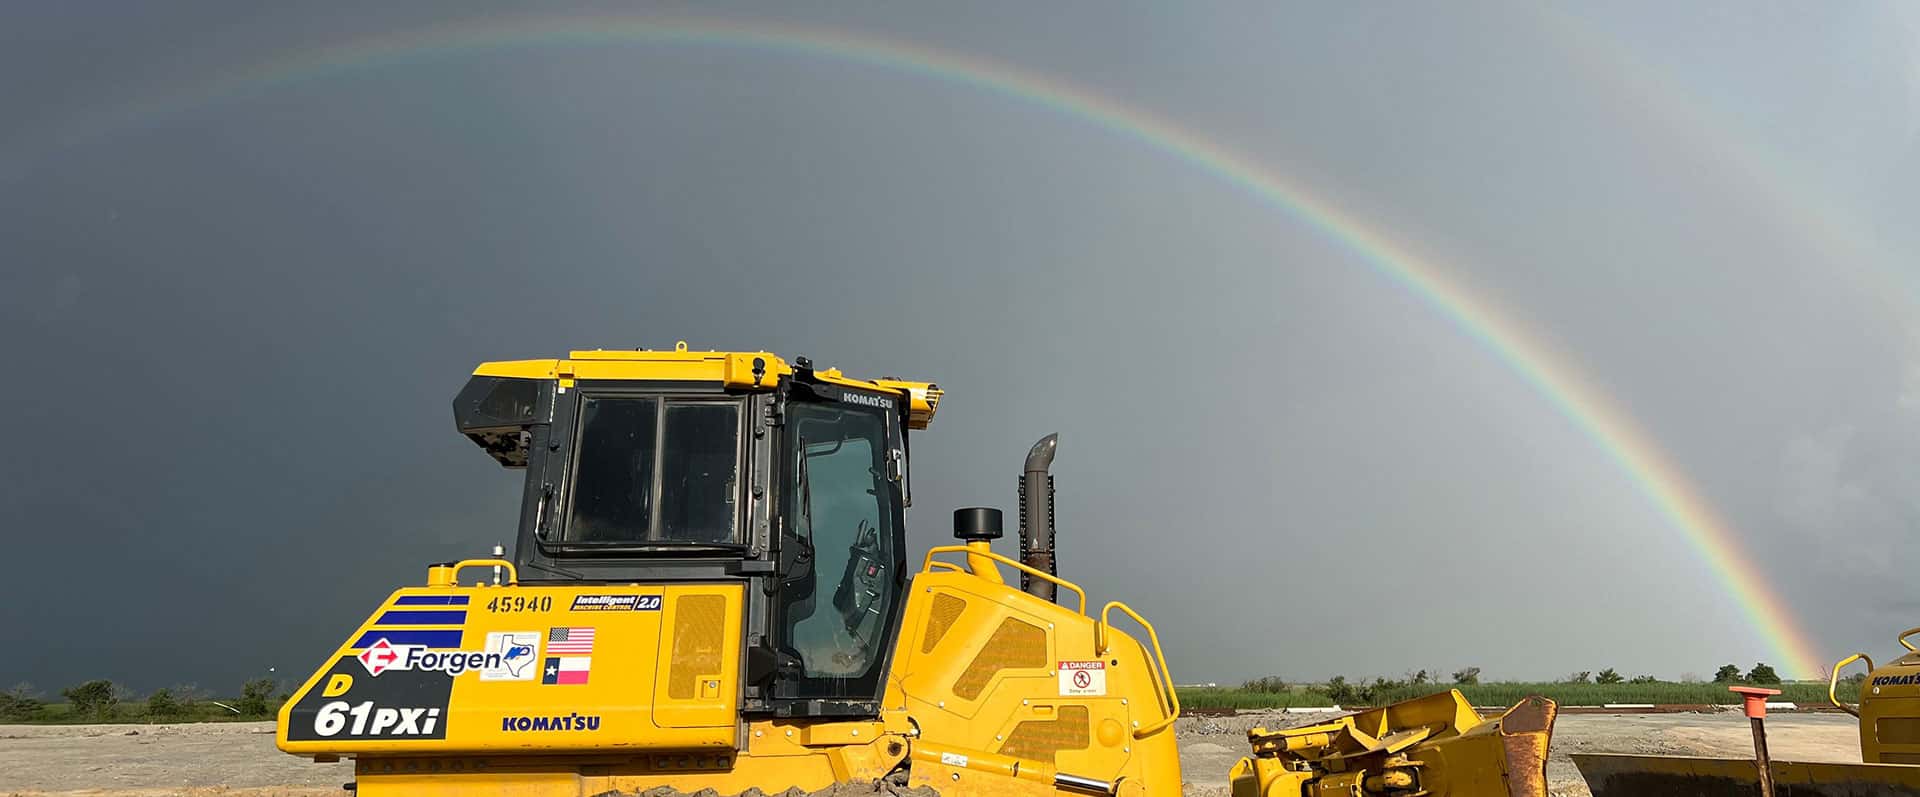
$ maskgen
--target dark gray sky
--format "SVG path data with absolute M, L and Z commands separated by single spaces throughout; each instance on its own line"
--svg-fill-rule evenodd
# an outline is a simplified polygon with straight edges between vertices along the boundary
M 474 363 L 599 347 L 765 348 L 862 373 L 929 377 L 951 390 L 935 427 L 916 443 L 915 549 L 944 542 L 953 506 L 1011 505 L 1019 460 L 1034 437 L 1059 430 L 1063 574 L 1156 620 L 1181 681 L 1484 668 L 1491 677 L 1541 678 L 1606 667 L 1671 677 L 1780 657 L 1777 648 L 1637 480 L 1494 349 L 1311 225 L 1173 153 L 1054 107 L 893 64 L 764 46 L 588 36 L 594 15 L 631 31 L 668 12 L 685 21 L 915 43 L 1047 78 L 1154 114 L 1295 184 L 1432 261 L 1616 405 L 1720 514 L 1822 660 L 1887 646 L 1917 616 L 1906 578 L 1920 563 L 1911 535 L 1920 514 L 1920 289 L 1911 254 L 1920 242 L 1920 20 L 1896 6 L 1635 3 L 1543 10 L 1534 4 L 1356 7 L 969 4 L 630 10 L 626 4 L 527 15 L 519 3 L 341 3 L 295 8 L 228 1 L 147 5 L 11 3 L 0 26 L 0 405 L 14 446 L 0 469 L 0 517 L 14 564 L 0 589 L 0 645 L 15 652 L 0 677 L 53 689 L 89 677 L 227 688 L 270 667 L 301 677 L 392 587 L 421 580 L 425 563 L 478 552 L 511 536 L 518 473 L 501 470 L 452 430 L 447 404 Z M 504 45 L 409 48 L 452 25 L 507 31 Z

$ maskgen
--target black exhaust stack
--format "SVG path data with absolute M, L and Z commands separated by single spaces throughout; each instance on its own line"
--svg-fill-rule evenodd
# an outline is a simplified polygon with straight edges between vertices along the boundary
M 1021 563 L 1052 576 L 1057 576 L 1055 553 L 1055 496 L 1053 480 L 1049 470 L 1055 455 L 1058 434 L 1048 434 L 1035 443 L 1026 458 L 1019 491 Z M 1056 588 L 1054 584 L 1021 572 L 1021 590 L 1050 602 L 1056 600 Z

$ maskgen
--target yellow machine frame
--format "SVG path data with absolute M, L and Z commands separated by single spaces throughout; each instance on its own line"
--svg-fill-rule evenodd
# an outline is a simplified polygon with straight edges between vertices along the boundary
M 519 684 L 491 685 L 496 707 L 454 694 L 454 705 L 473 712 L 447 712 L 448 734 L 461 742 L 303 740 L 290 738 L 292 702 L 282 709 L 278 743 L 283 750 L 324 760 L 355 756 L 359 794 L 434 794 L 590 794 L 670 786 L 683 791 L 799 788 L 813 790 L 838 782 L 880 779 L 912 754 L 912 782 L 952 794 L 1054 793 L 1065 783 L 1087 783 L 1087 790 L 1142 795 L 1178 795 L 1181 780 L 1171 724 L 1180 709 L 1154 628 L 1123 602 L 1108 602 L 1098 618 L 1087 615 L 1084 589 L 993 552 L 983 542 L 930 549 L 912 586 L 891 672 L 886 710 L 873 722 L 735 721 L 733 657 L 716 655 L 717 670 L 697 676 L 715 687 L 692 705 L 672 706 L 676 721 L 662 723 L 662 701 L 642 699 L 666 690 L 610 679 L 571 696 L 611 730 L 620 716 L 653 717 L 641 736 L 624 741 L 604 733 L 564 736 L 548 744 L 496 726 L 503 711 L 540 714 L 540 694 Z M 609 593 L 605 586 L 523 586 L 506 560 L 477 559 L 429 568 L 427 587 L 399 589 L 334 655 L 343 663 L 366 651 L 352 642 L 381 631 L 374 620 L 419 596 L 464 596 L 469 607 L 502 598 L 561 606 L 581 596 Z M 1060 661 L 1101 661 L 1106 671 L 1101 695 L 1061 696 Z M 1078 599 L 1073 609 L 1039 600 L 1004 583 L 1000 565 L 1050 581 Z M 354 664 L 316 672 L 295 694 L 352 700 Z M 640 684 L 656 688 L 675 668 L 649 650 L 610 662 L 619 671 L 654 674 Z M 546 623 L 551 610 L 472 619 L 465 629 L 475 635 Z M 457 572 L 497 568 L 504 574 L 503 584 L 457 585 Z M 668 608 L 679 595 L 725 594 L 696 587 L 638 587 L 636 594 L 663 594 Z M 1148 633 L 1145 645 L 1111 625 L 1115 611 L 1135 620 Z M 737 617 L 730 617 L 720 639 L 737 640 Z M 965 566 L 937 557 L 963 553 Z
M 1858 718 L 1862 761 L 1869 763 L 1920 765 L 1920 650 L 1908 639 L 1920 634 L 1920 628 L 1911 628 L 1898 635 L 1897 640 L 1908 652 L 1884 666 L 1877 666 L 1866 653 L 1854 653 L 1836 663 L 1830 671 L 1828 697 L 1833 705 Z M 1837 695 L 1839 675 L 1846 667 L 1856 662 L 1864 662 L 1868 671 L 1853 706 L 1842 702 Z

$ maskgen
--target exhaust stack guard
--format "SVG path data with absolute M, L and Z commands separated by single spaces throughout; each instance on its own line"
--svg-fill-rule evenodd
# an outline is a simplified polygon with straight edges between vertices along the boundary
M 1045 436 L 1035 443 L 1026 458 L 1019 490 L 1019 534 L 1021 562 L 1050 576 L 1058 576 L 1055 555 L 1055 495 L 1052 477 L 1049 471 L 1057 449 L 1057 432 Z M 1043 579 L 1038 580 L 1023 572 L 1021 576 L 1021 590 L 1050 602 L 1057 600 L 1055 584 Z

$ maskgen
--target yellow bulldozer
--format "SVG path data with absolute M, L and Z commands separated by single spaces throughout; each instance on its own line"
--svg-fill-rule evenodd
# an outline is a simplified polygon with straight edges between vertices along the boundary
M 694 352 L 681 343 L 672 350 L 577 350 L 565 358 L 482 363 L 453 402 L 457 428 L 501 465 L 526 471 L 514 553 L 429 565 L 424 585 L 394 590 L 297 691 L 279 713 L 278 747 L 320 761 L 354 758 L 354 790 L 367 797 L 407 794 L 578 797 L 669 790 L 729 794 L 846 788 L 929 789 L 944 795 L 1001 794 L 1179 795 L 1184 787 L 1173 726 L 1181 708 L 1152 624 L 1119 600 L 1097 606 L 1056 571 L 1051 435 L 1030 450 L 1020 480 L 1019 557 L 991 550 L 1003 527 L 999 509 L 967 507 L 953 513 L 957 545 L 932 547 L 918 563 L 906 560 L 904 512 L 911 499 L 910 433 L 931 423 L 944 393 L 928 381 L 864 379 L 763 352 Z M 1454 691 L 1294 729 L 1251 732 L 1252 751 L 1229 774 L 1236 797 L 1316 795 L 1545 795 L 1545 754 L 1555 706 L 1537 697 L 1486 721 Z

